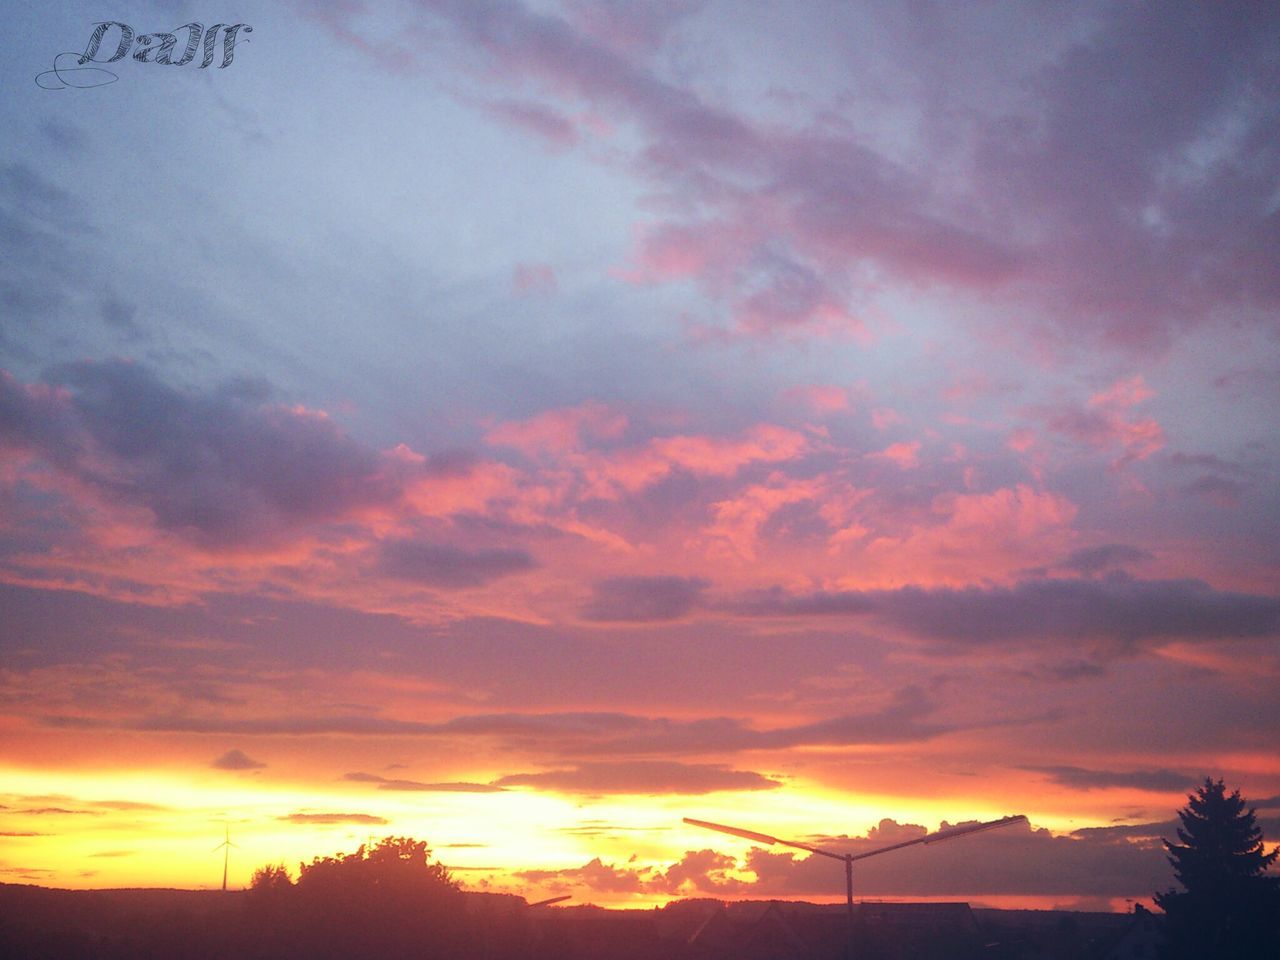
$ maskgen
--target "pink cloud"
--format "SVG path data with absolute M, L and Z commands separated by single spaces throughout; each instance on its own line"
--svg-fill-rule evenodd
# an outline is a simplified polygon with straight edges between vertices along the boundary
M 894 409 L 885 407 L 878 407 L 873 410 L 871 415 L 872 423 L 875 429 L 882 432 L 905 421 L 903 415 Z
M 604 454 L 592 453 L 572 463 L 581 473 L 587 496 L 613 500 L 623 493 L 638 491 L 669 475 L 677 469 L 704 476 L 730 477 L 751 463 L 781 463 L 797 459 L 808 453 L 812 446 L 809 438 L 795 430 L 771 424 L 758 424 L 749 428 L 738 438 L 723 438 L 704 435 L 673 435 L 653 438 L 642 446 L 623 449 Z
M 446 517 L 456 514 L 485 514 L 493 502 L 509 500 L 517 495 L 521 477 L 520 472 L 504 464 L 492 461 L 477 460 L 455 470 L 439 470 L 415 469 L 404 481 L 404 505 L 411 514 L 428 517 Z M 379 530 L 395 525 L 402 512 L 394 509 L 379 521 L 371 520 L 372 525 Z M 421 458 L 423 465 L 428 463 L 427 458 Z
M 868 542 L 864 554 L 873 583 L 967 583 L 978 569 L 988 578 L 1008 577 L 1020 570 L 1049 563 L 1065 553 L 1073 537 L 1072 523 L 1078 513 L 1075 504 L 1060 495 L 1021 484 L 981 494 L 943 494 L 934 499 L 932 514 L 942 522 L 914 522 L 904 534 L 883 533 Z
M 1097 450 L 1120 448 L 1120 454 L 1112 463 L 1116 468 L 1146 458 L 1164 446 L 1165 436 L 1160 424 L 1153 418 L 1130 418 L 1128 410 L 1154 396 L 1140 375 L 1116 383 L 1092 396 L 1086 405 L 1064 404 L 1053 407 L 1040 407 L 1036 412 L 1041 416 L 1049 430 Z
M 830 414 L 842 412 L 851 408 L 848 392 L 843 388 L 835 386 L 812 385 L 791 388 L 785 391 L 783 396 L 789 399 L 794 399 L 804 404 L 817 414 Z
M 512 285 L 515 292 L 522 295 L 549 294 L 556 292 L 558 288 L 558 283 L 555 271 L 549 264 L 541 263 L 524 263 L 517 265 L 513 273 Z
M 1092 407 L 1100 407 L 1106 409 L 1122 409 L 1134 406 L 1151 398 L 1156 394 L 1146 386 L 1144 379 L 1140 374 L 1130 378 L 1119 380 L 1108 388 L 1092 395 L 1088 403 Z
M 485 439 L 490 445 L 512 447 L 532 457 L 544 454 L 561 454 L 577 450 L 590 440 L 609 440 L 618 438 L 628 427 L 627 417 L 598 402 L 589 401 L 580 405 L 551 410 L 522 421 L 512 421 L 496 425 L 486 432 Z
M 822 487 L 815 481 L 789 480 L 775 474 L 768 484 L 751 486 L 731 499 L 723 500 L 712 505 L 713 522 L 702 532 L 711 542 L 712 553 L 723 553 L 747 560 L 754 560 L 761 527 L 784 505 L 814 500 Z
M 869 459 L 877 459 L 892 463 L 902 469 L 911 469 L 919 466 L 919 451 L 921 447 L 921 443 L 917 441 L 895 443 L 881 451 L 867 455 Z
M 695 278 L 713 291 L 722 292 L 730 286 L 736 266 L 749 257 L 751 251 L 762 238 L 762 224 L 748 225 L 726 221 L 710 221 L 701 223 L 662 223 L 651 226 L 643 232 L 630 266 L 618 272 L 624 278 L 635 283 L 655 283 Z
M 795 459 L 808 451 L 810 443 L 804 435 L 792 429 L 771 424 L 758 424 L 748 429 L 740 440 L 727 440 L 702 436 L 678 436 L 654 439 L 651 444 L 651 449 L 674 464 L 696 472 L 720 475 L 730 475 L 746 464 L 752 462 L 781 462 Z

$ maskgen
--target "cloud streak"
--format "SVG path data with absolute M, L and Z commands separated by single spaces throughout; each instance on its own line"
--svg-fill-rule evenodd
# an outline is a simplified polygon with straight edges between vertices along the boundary
M 696 795 L 722 791 L 749 791 L 775 789 L 782 786 L 781 782 L 752 771 L 734 770 L 720 765 L 683 763 L 672 761 L 642 760 L 638 761 L 584 763 L 571 768 L 529 773 L 507 775 L 496 781 L 496 785 L 506 787 L 523 786 L 562 792 L 593 794 L 681 794 Z
M 975 645 L 1025 641 L 1105 641 L 1123 645 L 1170 638 L 1199 640 L 1273 636 L 1280 631 L 1280 601 L 1272 597 L 1219 591 L 1202 582 L 1187 580 L 1145 581 L 1118 574 L 1100 580 L 1068 579 L 1031 579 L 1007 588 L 924 589 L 910 586 L 894 591 L 846 591 L 793 595 L 779 589 L 751 593 L 724 606 L 727 611 L 746 616 L 808 617 L 877 617 L 918 637 L 954 644 Z

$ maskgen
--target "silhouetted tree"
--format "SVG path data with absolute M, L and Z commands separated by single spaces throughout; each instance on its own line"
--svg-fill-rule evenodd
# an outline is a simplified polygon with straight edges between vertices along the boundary
M 295 888 L 299 916 L 304 917 L 304 929 L 300 936 L 309 946 L 309 957 L 387 956 L 456 957 L 464 953 L 465 915 L 462 893 L 444 866 L 432 860 L 426 842 L 400 837 L 386 837 L 371 848 L 362 845 L 354 853 L 314 858 L 311 864 L 302 864 Z
M 456 891 L 457 887 L 442 864 L 431 861 L 429 848 L 425 842 L 402 837 L 385 837 L 370 849 L 361 844 L 356 853 L 314 858 L 310 865 L 301 864 L 298 884 L 303 889 L 337 883 L 387 890 L 408 889 L 433 892 Z
M 1189 796 L 1188 806 L 1178 811 L 1182 826 L 1176 830 L 1180 842 L 1164 841 L 1168 856 L 1183 891 L 1172 890 L 1154 895 L 1155 903 L 1167 914 L 1168 956 L 1175 958 L 1231 958 L 1235 960 L 1271 960 L 1280 955 L 1280 880 L 1265 873 L 1280 854 L 1280 847 L 1266 854 L 1253 809 L 1247 807 L 1238 790 L 1228 795 L 1223 781 L 1206 779 L 1203 786 Z
M 291 888 L 293 884 L 289 871 L 283 864 L 273 865 L 268 864 L 258 868 L 254 872 L 251 879 L 250 890 L 260 894 L 273 894 Z

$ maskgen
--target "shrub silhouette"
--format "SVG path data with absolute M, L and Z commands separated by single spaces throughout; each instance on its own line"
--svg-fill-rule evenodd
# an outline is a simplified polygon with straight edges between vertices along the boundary
M 251 879 L 250 890 L 255 899 L 263 899 L 269 897 L 280 897 L 294 885 L 288 870 L 282 863 L 277 865 L 266 865 L 255 870 Z
M 301 864 L 296 885 L 283 866 L 265 866 L 255 872 L 247 906 L 252 925 L 265 934 L 257 946 L 273 956 L 328 958 L 403 956 L 452 958 L 466 956 L 466 927 L 463 896 L 443 865 L 433 861 L 427 843 L 403 837 L 386 837 L 371 847 L 361 846 L 353 853 L 316 858 L 309 864 Z
M 1183 891 L 1172 890 L 1154 895 L 1155 903 L 1167 914 L 1168 958 L 1189 958 L 1273 959 L 1280 955 L 1280 879 L 1265 873 L 1280 854 L 1280 847 L 1266 854 L 1253 809 L 1248 809 L 1238 790 L 1228 795 L 1223 781 L 1206 778 L 1203 786 L 1189 796 L 1188 806 L 1178 811 L 1182 826 L 1176 830 L 1179 842 L 1163 841 Z

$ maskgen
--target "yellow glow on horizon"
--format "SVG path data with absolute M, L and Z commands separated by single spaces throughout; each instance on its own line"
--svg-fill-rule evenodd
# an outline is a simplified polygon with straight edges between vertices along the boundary
M 232 780 L 209 773 L 93 771 L 36 771 L 0 768 L 7 791 L 0 869 L 5 880 L 75 888 L 153 886 L 211 889 L 221 885 L 223 830 L 230 829 L 229 889 L 247 887 L 254 868 L 282 862 L 296 875 L 298 863 L 353 850 L 389 834 L 423 839 L 463 885 L 517 893 L 535 898 L 573 885 L 565 880 L 541 884 L 517 875 L 521 871 L 574 871 L 597 859 L 606 867 L 659 874 L 689 851 L 712 849 L 741 859 L 751 844 L 682 823 L 686 815 L 802 841 L 822 836 L 861 836 L 885 818 L 935 829 L 943 822 L 996 818 L 1012 812 L 995 806 L 958 808 L 936 799 L 857 798 L 795 780 L 777 791 L 696 795 L 578 797 L 516 789 L 490 792 L 380 790 L 366 783 L 276 783 L 250 775 Z M 664 893 L 581 894 L 598 903 L 659 904 L 672 898 Z M 1033 825 L 1061 832 L 1091 824 L 1033 814 Z

